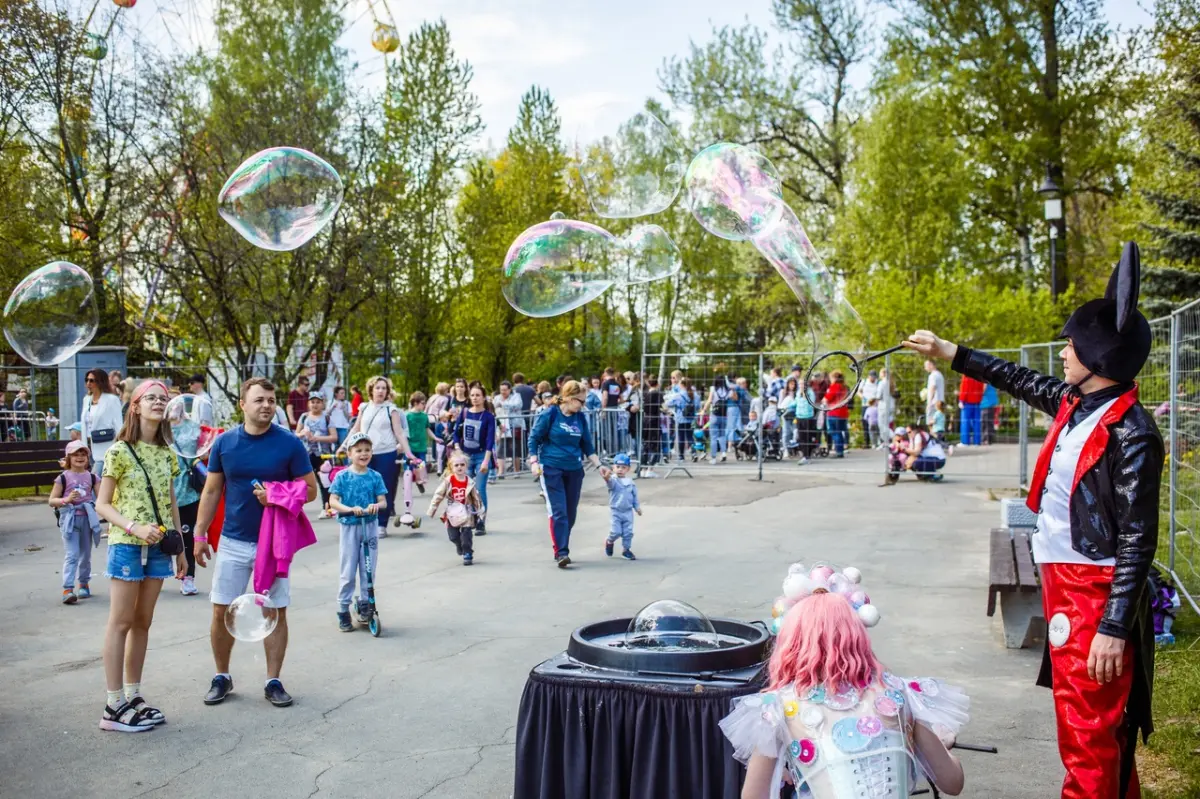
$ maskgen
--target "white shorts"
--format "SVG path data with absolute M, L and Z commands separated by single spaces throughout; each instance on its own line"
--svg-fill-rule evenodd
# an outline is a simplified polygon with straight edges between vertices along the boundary
M 213 560 L 213 573 L 210 600 L 215 605 L 229 605 L 239 596 L 249 591 L 255 562 L 257 545 L 230 538 L 222 537 L 218 543 L 218 548 Z M 267 607 L 284 608 L 290 604 L 290 588 L 288 578 L 277 577 L 269 589 Z

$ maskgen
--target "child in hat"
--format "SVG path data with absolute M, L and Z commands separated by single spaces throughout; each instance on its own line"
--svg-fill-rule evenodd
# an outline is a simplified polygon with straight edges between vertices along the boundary
M 637 560 L 631 549 L 633 533 L 633 514 L 642 515 L 636 484 L 629 475 L 631 464 L 628 454 L 620 453 L 615 456 L 613 463 L 613 472 L 605 478 L 609 490 L 611 521 L 610 533 L 605 544 L 605 554 L 612 557 L 616 540 L 620 537 L 623 547 L 622 556 L 628 560 Z
M 79 598 L 90 598 L 91 549 L 100 545 L 100 520 L 95 508 L 97 478 L 89 469 L 90 453 L 86 443 L 80 440 L 68 442 L 65 453 L 66 468 L 54 481 L 48 503 L 55 510 L 64 544 L 64 561 L 62 571 L 63 585 L 62 604 L 75 604 Z
M 358 432 L 350 435 L 343 443 L 350 457 L 350 465 L 335 476 L 329 490 L 331 507 L 338 515 L 340 530 L 339 550 L 340 576 L 337 617 L 339 629 L 345 633 L 353 630 L 349 608 L 355 585 L 355 575 L 359 575 L 361 589 L 358 612 L 360 617 L 365 616 L 366 590 L 366 565 L 362 556 L 362 545 L 365 539 L 372 554 L 372 574 L 377 580 L 378 525 L 377 516 L 380 509 L 386 506 L 387 490 L 381 475 L 369 467 L 372 456 L 372 441 L 366 433 Z

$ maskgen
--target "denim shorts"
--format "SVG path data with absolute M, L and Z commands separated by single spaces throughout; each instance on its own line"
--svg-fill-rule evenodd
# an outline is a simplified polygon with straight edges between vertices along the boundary
M 163 553 L 158 545 L 142 547 L 138 545 L 117 543 L 108 545 L 106 574 L 109 578 L 135 582 L 139 582 L 145 579 L 166 579 L 174 574 L 174 566 L 171 557 Z M 146 554 L 146 561 L 143 565 L 143 549 Z

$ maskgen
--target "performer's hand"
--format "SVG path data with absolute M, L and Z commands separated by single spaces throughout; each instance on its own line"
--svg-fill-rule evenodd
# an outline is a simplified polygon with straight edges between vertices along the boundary
M 1123 654 L 1125 646 L 1125 641 L 1119 638 L 1097 633 L 1093 639 L 1089 653 L 1087 665 L 1089 677 L 1101 684 L 1110 682 L 1123 674 Z
M 939 358 L 952 360 L 957 350 L 957 345 L 942 339 L 932 332 L 925 330 L 917 330 L 906 341 L 902 342 L 903 346 L 929 358 Z

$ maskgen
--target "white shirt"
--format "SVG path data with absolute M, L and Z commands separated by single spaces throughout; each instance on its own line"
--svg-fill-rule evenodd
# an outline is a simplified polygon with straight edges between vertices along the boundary
M 346 429 L 350 427 L 349 412 L 350 407 L 348 400 L 342 399 L 343 400 L 334 399 L 331 403 L 329 409 L 329 417 L 331 426 L 337 429 Z
M 1051 459 L 1041 500 L 1041 509 L 1031 542 L 1033 558 L 1036 563 L 1066 563 L 1101 566 L 1115 566 L 1115 557 L 1092 561 L 1072 548 L 1069 508 L 1075 470 L 1085 444 L 1105 413 L 1118 399 L 1114 398 L 1086 417 L 1071 429 L 1065 427 L 1060 431 Z
M 871 399 L 880 400 L 883 395 L 883 384 L 877 380 L 871 383 L 869 379 L 863 381 L 860 386 L 859 392 L 862 398 L 864 409 Z
M 941 372 L 935 369 L 929 375 L 927 383 L 927 404 L 932 405 L 938 401 L 944 402 L 945 398 L 945 384 L 944 377 Z
M 392 428 L 391 419 L 392 411 L 397 413 L 402 433 L 407 437 L 407 422 L 405 414 L 399 412 L 395 405 L 389 402 L 379 406 L 373 402 L 367 402 L 360 407 L 361 431 L 366 433 L 372 442 L 374 455 L 396 452 L 399 445 Z

